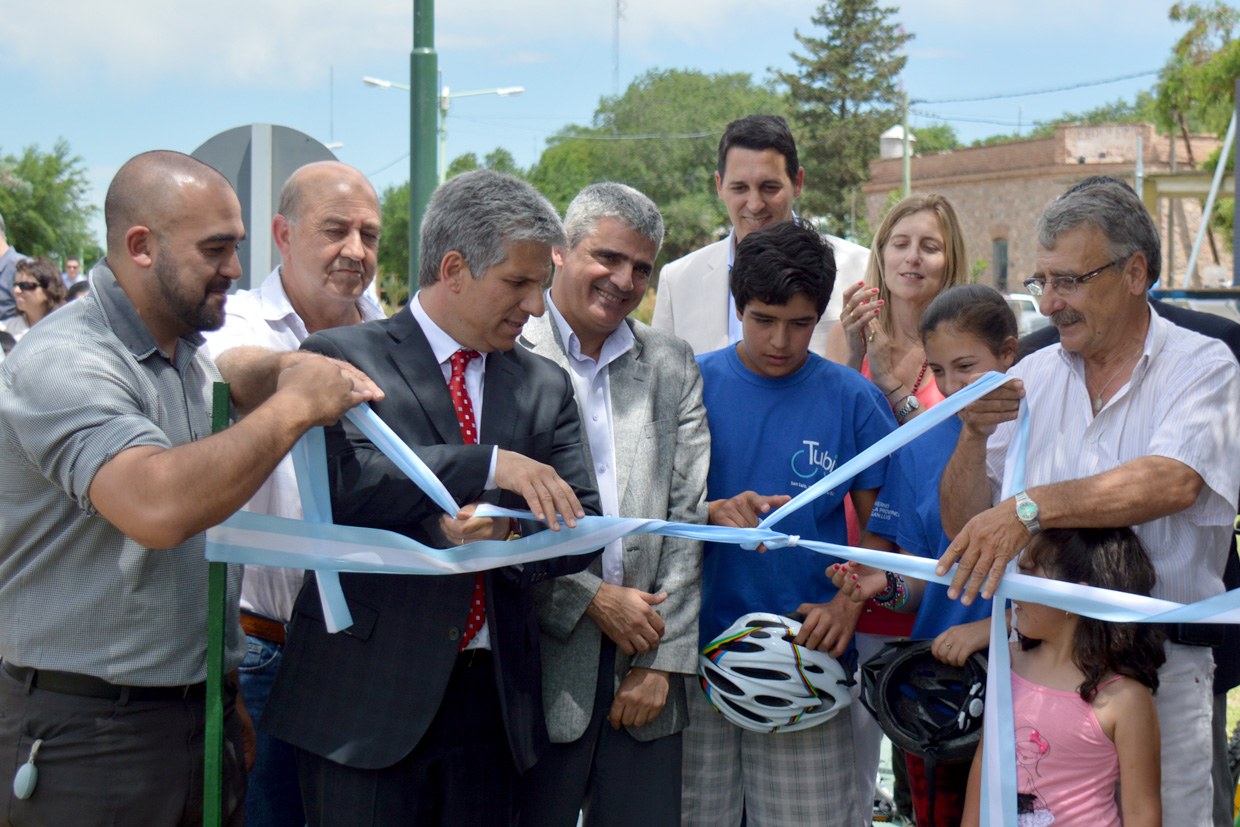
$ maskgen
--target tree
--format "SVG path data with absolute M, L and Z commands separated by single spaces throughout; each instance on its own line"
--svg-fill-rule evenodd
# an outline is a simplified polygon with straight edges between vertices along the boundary
M 1173 48 L 1173 53 L 1161 72 L 1157 88 L 1157 109 L 1163 128 L 1179 128 L 1182 132 L 1206 130 L 1221 133 L 1226 129 L 1234 106 L 1234 80 L 1240 73 L 1240 43 L 1234 36 L 1240 13 L 1218 0 L 1206 5 L 1176 3 L 1170 10 L 1169 17 L 1174 22 L 1188 22 L 1190 27 Z
M 848 192 L 867 177 L 869 161 L 877 154 L 879 134 L 898 120 L 897 108 L 901 97 L 895 82 L 907 59 L 898 53 L 911 36 L 887 19 L 898 9 L 878 6 L 875 0 L 829 0 L 821 5 L 810 21 L 824 32 L 820 38 L 794 33 L 806 54 L 791 53 L 799 69 L 796 73 L 775 71 L 779 83 L 786 84 L 795 119 L 803 134 L 798 146 L 806 173 L 805 207 L 838 233 L 848 226 Z
M 408 235 L 409 223 L 409 182 L 398 185 L 389 185 L 383 192 L 381 198 L 381 217 L 382 229 L 377 257 L 377 270 L 376 279 L 380 296 L 390 310 L 407 303 L 410 293 L 408 281 L 409 253 Z
M 957 133 L 953 127 L 945 123 L 935 123 L 912 131 L 916 139 L 915 147 L 918 154 L 957 149 L 960 145 Z
M 708 74 L 697 71 L 654 69 L 635 79 L 621 96 L 602 98 L 590 126 L 571 125 L 554 135 L 527 178 L 562 211 L 582 187 L 597 181 L 611 180 L 629 184 L 649 196 L 661 209 L 667 231 L 658 264 L 675 259 L 713 240 L 728 226 L 727 213 L 715 192 L 714 175 L 718 142 L 726 125 L 734 119 L 757 113 L 788 115 L 788 105 L 772 87 L 755 84 L 748 74 Z
M 20 156 L 0 156 L 0 214 L 5 218 L 8 241 L 26 255 L 56 255 L 62 259 L 73 255 L 92 262 L 100 253 L 97 241 L 89 229 L 89 221 L 98 209 L 84 201 L 89 186 L 82 158 L 72 155 L 68 142 L 59 139 L 50 153 L 40 152 L 37 146 L 28 146 Z

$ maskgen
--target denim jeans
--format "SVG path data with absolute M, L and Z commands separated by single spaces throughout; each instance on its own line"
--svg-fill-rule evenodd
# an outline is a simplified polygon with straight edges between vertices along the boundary
M 254 768 L 250 774 L 246 805 L 246 826 L 251 827 L 303 827 L 305 820 L 297 774 L 294 749 L 291 745 L 267 735 L 260 730 L 257 734 L 257 756 Z M 282 645 L 248 635 L 248 652 L 239 670 L 241 694 L 256 728 L 266 704 L 282 653 Z

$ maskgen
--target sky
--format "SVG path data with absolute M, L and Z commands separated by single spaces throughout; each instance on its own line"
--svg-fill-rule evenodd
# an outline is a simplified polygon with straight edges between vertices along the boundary
M 82 160 L 92 186 L 89 201 L 101 207 L 106 186 L 122 163 L 140 151 L 161 148 L 190 152 L 218 132 L 260 121 L 292 127 L 325 143 L 340 142 L 336 155 L 369 176 L 379 191 L 408 179 L 408 93 L 365 86 L 363 75 L 408 83 L 413 0 L 376 0 L 352 5 L 324 0 L 42 0 L 0 0 L 0 154 L 15 154 L 31 144 L 47 151 L 62 138 Z M 1137 94 L 1155 84 L 1155 75 L 1063 92 L 969 103 L 935 101 L 1040 90 L 1157 71 L 1186 27 L 1168 21 L 1169 0 L 1041 0 L 914 0 L 895 8 L 892 17 L 912 33 L 904 79 L 915 110 L 947 118 L 964 142 Z M 480 157 L 502 145 L 525 167 L 536 161 L 549 136 L 567 124 L 589 124 L 601 97 L 614 91 L 613 36 L 616 0 L 440 0 L 435 15 L 435 44 L 444 83 L 454 92 L 523 85 L 519 97 L 476 96 L 453 100 L 447 122 L 447 159 L 471 151 Z M 796 32 L 815 35 L 813 0 L 620 0 L 619 89 L 650 69 L 695 69 L 707 72 L 744 72 L 765 83 L 772 68 L 791 69 Z M 935 119 L 917 116 L 912 128 Z M 102 216 L 93 225 L 102 240 Z

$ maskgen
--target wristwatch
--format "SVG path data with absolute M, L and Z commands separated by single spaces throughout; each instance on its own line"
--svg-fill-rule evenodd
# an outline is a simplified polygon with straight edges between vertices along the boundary
M 900 406 L 893 411 L 895 417 L 898 423 L 902 424 L 909 415 L 921 407 L 920 403 L 916 396 L 911 394 L 902 399 Z
M 1039 520 L 1039 506 L 1023 491 L 1015 494 L 1016 515 L 1018 519 L 1033 536 L 1041 531 Z

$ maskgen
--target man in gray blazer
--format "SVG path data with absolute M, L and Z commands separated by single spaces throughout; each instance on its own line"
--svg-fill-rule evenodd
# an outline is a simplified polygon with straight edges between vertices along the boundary
M 681 733 L 687 722 L 684 675 L 696 671 L 701 559 L 701 543 L 644 534 L 611 543 L 586 571 L 539 584 L 536 602 L 542 632 L 543 700 L 552 746 L 523 781 L 522 825 L 574 825 L 581 809 L 587 825 L 680 825 Z M 627 317 L 644 296 L 663 235 L 663 221 L 654 203 L 634 189 L 614 182 L 587 186 L 569 206 L 565 222 L 569 246 L 552 251 L 556 272 L 543 317 L 528 322 L 519 343 L 564 367 L 571 376 L 605 515 L 704 523 L 707 519 L 705 492 L 710 446 L 699 371 L 688 343 Z

